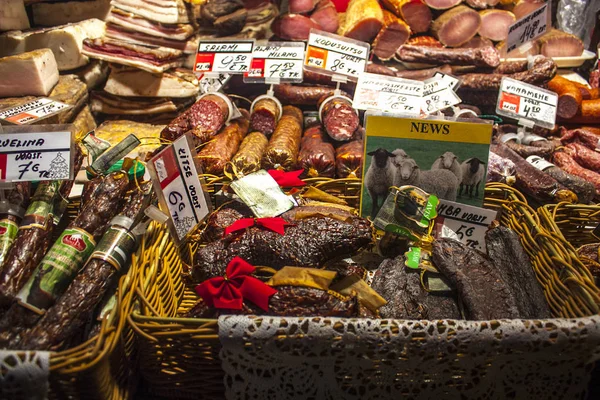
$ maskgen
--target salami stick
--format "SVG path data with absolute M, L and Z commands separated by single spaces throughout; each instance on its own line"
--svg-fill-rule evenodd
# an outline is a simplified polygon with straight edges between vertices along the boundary
M 337 96 L 324 98 L 320 102 L 320 118 L 327 132 L 332 139 L 339 141 L 347 141 L 352 139 L 354 133 L 358 127 L 360 122 L 358 114 L 355 109 L 353 109 L 351 100 L 348 97 Z
M 562 118 L 570 118 L 575 116 L 580 107 L 582 100 L 582 96 L 580 91 L 576 85 L 569 80 L 558 75 L 548 82 L 548 88 L 558 94 L 557 115 Z
M 579 129 L 568 130 L 563 130 L 561 134 L 561 139 L 560 139 L 563 144 L 578 141 L 585 146 L 593 150 L 595 150 L 600 147 L 600 135 L 597 135 L 592 131 L 587 128 L 577 128 Z
M 249 122 L 246 111 L 246 115 L 233 121 L 228 125 L 208 143 L 201 150 L 198 155 L 204 173 L 211 174 L 219 176 L 223 175 L 224 168 L 235 154 L 248 131 Z
M 7 254 L 13 244 L 18 232 L 18 227 L 23 217 L 30 200 L 30 196 L 31 186 L 30 182 L 17 182 L 13 188 L 9 190 L 5 197 L 5 201 L 0 204 L 2 210 L 0 222 L 0 226 L 3 231 L 0 235 L 0 270 L 2 269 L 2 265 Z
M 274 132 L 278 119 L 281 113 L 280 105 L 272 98 L 265 97 L 257 101 L 253 107 L 250 119 L 250 129 L 253 131 L 261 132 L 269 137 Z
M 298 166 L 304 169 L 308 177 L 328 177 L 333 178 L 335 175 L 335 154 L 333 146 L 325 140 L 326 136 L 322 125 L 317 125 L 311 127 L 305 132 L 301 142 L 300 152 L 298 158 Z
M 127 267 L 130 257 L 136 246 L 136 239 L 130 232 L 137 217 L 148 206 L 152 196 L 150 182 L 141 186 L 141 191 L 134 187 L 134 192 L 125 206 L 120 216 L 125 217 L 130 221 L 126 223 L 114 223 L 104 235 L 85 265 L 54 306 L 50 307 L 35 327 L 23 334 L 21 342 L 17 345 L 19 349 L 49 350 L 65 341 L 86 323 L 116 277 Z M 130 225 L 128 229 L 122 225 Z
M 437 48 L 428 46 L 408 45 L 405 44 L 398 49 L 395 56 L 400 60 L 406 62 L 437 64 L 466 65 L 472 65 L 486 67 L 497 67 L 500 63 L 500 56 L 497 49 L 492 46 L 464 49 L 466 48 Z
M 0 330 L 12 327 L 12 332 L 2 336 L 0 341 L 13 338 L 22 329 L 32 326 L 38 319 L 43 310 L 51 306 L 67 287 L 77 272 L 92 252 L 96 244 L 96 240 L 102 235 L 109 222 L 119 210 L 128 185 L 127 175 L 121 172 L 114 172 L 105 177 L 104 181 L 97 191 L 94 198 L 65 230 L 50 249 L 16 297 L 17 303 L 13 304 L 0 323 Z
M 600 191 L 600 174 L 582 167 L 568 154 L 564 152 L 556 152 L 553 156 L 553 162 L 562 169 L 566 172 L 573 175 L 578 176 L 590 182 L 595 186 L 597 195 Z
M 245 137 L 240 146 L 239 150 L 231 160 L 239 175 L 246 175 L 259 170 L 261 166 L 261 161 L 268 145 L 268 139 L 260 132 L 252 132 Z
M 278 124 L 269 142 L 262 161 L 264 169 L 280 169 L 289 170 L 295 167 L 298 155 L 303 125 L 303 115 L 301 110 L 293 106 L 284 106 L 283 111 L 283 115 Z
M 285 84 L 281 84 L 279 85 L 275 85 L 274 91 L 275 95 L 283 104 L 300 105 L 316 105 L 323 96 L 332 96 L 336 88 L 324 86 L 304 86 Z
M 362 174 L 363 140 L 353 140 L 337 148 L 336 153 L 336 174 L 337 178 L 345 178 L 349 177 L 356 178 L 361 178 Z
M 600 155 L 597 151 L 591 150 L 587 147 L 578 142 L 574 142 L 567 144 L 566 149 L 567 154 L 571 155 L 574 159 L 577 162 L 584 167 L 596 172 L 600 171 Z

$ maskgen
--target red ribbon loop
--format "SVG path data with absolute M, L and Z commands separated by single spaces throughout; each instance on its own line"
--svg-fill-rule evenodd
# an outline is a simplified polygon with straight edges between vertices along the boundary
M 244 218 L 237 221 L 230 225 L 225 229 L 224 236 L 226 236 L 234 232 L 246 229 L 253 226 L 258 226 L 272 231 L 280 234 L 281 235 L 285 235 L 285 226 L 292 225 L 279 216 L 274 218 Z
M 278 170 L 268 170 L 268 172 L 278 184 L 280 187 L 284 187 L 303 186 L 307 184 L 298 177 L 305 171 L 301 169 L 294 171 L 286 172 Z
M 249 300 L 265 311 L 268 311 L 268 306 L 269 298 L 278 291 L 250 275 L 255 271 L 255 267 L 239 257 L 235 257 L 228 264 L 225 277 L 215 277 L 207 280 L 198 285 L 195 289 L 198 295 L 211 307 L 227 309 L 242 309 L 244 299 Z

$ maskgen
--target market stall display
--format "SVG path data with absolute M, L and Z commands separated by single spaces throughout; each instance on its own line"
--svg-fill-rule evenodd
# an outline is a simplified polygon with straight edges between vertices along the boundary
M 264 397 L 325 398 L 320 385 L 298 385 L 297 377 L 280 372 L 299 362 L 332 379 L 331 397 L 358 398 L 366 381 L 356 367 L 381 377 L 395 397 L 419 380 L 427 396 L 477 396 L 468 379 L 496 375 L 491 393 L 499 396 L 582 395 L 600 347 L 600 327 L 594 316 L 600 312 L 600 239 L 597 204 L 600 199 L 600 107 L 596 50 L 561 17 L 559 26 L 550 3 L 540 0 L 336 0 L 275 2 L 244 0 L 92 1 L 11 0 L 0 13 L 0 192 L 0 345 L 3 357 L 42 356 L 40 377 L 23 379 L 2 375 L 0 397 L 26 398 L 32 390 L 54 398 L 130 399 L 139 378 L 141 395 L 219 398 Z M 555 359 L 582 373 L 568 387 L 561 375 L 539 367 L 530 372 L 532 382 L 555 380 L 557 385 L 511 385 L 506 371 Z M 43 132 L 57 135 L 44 143 L 58 142 L 57 124 L 71 133 L 71 149 L 37 148 Z M 328 350 L 333 364 L 346 367 L 333 371 L 319 369 Z M 423 372 L 417 367 L 430 359 L 448 368 Z M 307 352 L 307 340 L 324 349 L 319 354 Z M 262 371 L 273 379 L 266 387 L 259 383 Z M 473 354 L 471 365 L 465 365 L 459 354 Z M 512 340 L 521 358 L 509 354 Z M 571 332 L 568 342 L 555 339 L 566 332 Z M 9 179 L 10 165 L 21 176 Z M 57 150 L 51 163 L 43 158 Z

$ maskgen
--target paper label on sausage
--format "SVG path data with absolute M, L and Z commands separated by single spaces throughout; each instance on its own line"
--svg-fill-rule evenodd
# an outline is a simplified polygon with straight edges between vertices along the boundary
M 544 171 L 552 167 L 555 167 L 555 165 L 538 156 L 529 156 L 526 160 L 533 166 L 538 169 L 542 171 Z
M 125 267 L 131 255 L 134 251 L 136 246 L 136 242 L 135 238 L 128 230 L 118 226 L 110 226 L 107 230 L 89 258 L 92 259 L 99 259 L 107 262 L 117 269 L 119 271 Z
M 238 74 L 249 71 L 252 58 L 252 54 L 255 42 L 254 39 L 224 40 L 217 40 L 203 39 L 199 42 L 194 72 L 208 72 Z
M 513 79 L 504 77 L 502 80 L 496 108 L 496 113 L 500 115 L 519 120 L 524 119 L 532 121 L 537 125 L 546 128 L 551 129 L 555 126 L 558 97 L 556 93 Z
M 424 82 L 363 72 L 359 76 L 353 102 L 353 108 L 364 110 L 372 109 L 387 112 L 394 112 L 416 116 L 420 114 L 422 96 L 423 94 Z
M 252 55 L 252 59 L 250 70 L 244 74 L 244 82 L 257 83 L 277 84 L 282 83 L 297 83 L 302 82 L 303 76 L 303 66 L 305 45 L 301 42 L 262 42 L 255 45 Z
M 490 210 L 441 199 L 438 208 L 438 216 L 436 219 L 436 233 L 440 235 L 440 227 L 446 227 L 454 231 L 459 241 L 472 248 L 480 250 L 485 250 L 485 234 L 489 226 L 496 217 L 498 212 Z
M 536 10 L 517 21 L 509 27 L 506 45 L 507 52 L 510 52 L 527 42 L 533 41 L 541 35 L 545 34 L 551 24 L 549 21 L 550 13 L 550 7 L 548 2 Z
M 0 119 L 4 120 L 11 123 L 19 125 L 31 124 L 45 118 L 49 117 L 72 107 L 73 106 L 48 98 L 39 98 L 32 101 L 6 110 L 0 111 Z
M 317 30 L 312 29 L 309 37 L 307 49 L 304 62 L 305 67 L 314 69 L 320 72 L 328 72 L 333 75 L 343 75 L 354 78 L 358 78 L 359 74 L 365 71 L 369 54 L 370 47 L 368 43 Z

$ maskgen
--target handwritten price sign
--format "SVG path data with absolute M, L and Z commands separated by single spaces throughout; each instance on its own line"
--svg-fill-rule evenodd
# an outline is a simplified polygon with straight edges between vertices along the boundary
M 150 166 L 149 170 L 153 180 L 153 184 L 159 196 L 161 207 L 169 212 L 171 219 L 169 226 L 173 237 L 180 242 L 213 210 L 211 204 L 207 202 L 194 161 L 196 154 L 193 146 L 190 146 L 190 140 L 186 134 L 162 151 L 150 161 Z
M 507 40 L 507 53 L 517 48 L 527 42 L 529 42 L 546 33 L 549 25 L 550 5 L 547 3 L 536 10 L 512 24 L 509 28 Z
M 357 86 L 352 106 L 356 109 L 366 110 L 370 109 L 388 112 L 395 112 L 417 116 L 420 114 L 421 102 L 424 86 L 424 82 L 367 73 L 366 72 L 359 75 Z
M 296 83 L 302 81 L 303 75 L 304 43 L 294 42 L 264 42 L 256 45 L 252 55 L 252 61 L 250 69 L 244 76 L 244 81 L 254 83 Z
M 22 125 L 30 124 L 58 113 L 64 110 L 71 108 L 73 106 L 47 98 L 39 98 L 35 100 L 0 112 L 0 119 L 4 120 L 13 124 Z
M 305 67 L 327 72 L 333 75 L 343 75 L 355 78 L 365 71 L 367 60 L 369 53 L 369 46 L 367 43 L 358 41 L 344 37 L 312 29 L 310 34 L 304 63 Z
M 501 115 L 511 118 L 517 119 L 526 119 L 532 121 L 537 125 L 550 129 L 554 127 L 556 116 L 558 97 L 556 93 L 509 78 L 503 78 L 501 82 L 501 86 L 497 103 L 496 112 Z
M 254 40 L 240 40 L 232 41 L 210 40 L 203 40 L 199 43 L 194 72 L 201 72 L 228 73 L 235 74 L 244 73 L 249 71 L 252 58 L 252 54 L 254 46 Z
M 458 240 L 468 246 L 475 249 L 481 250 L 485 250 L 485 234 L 491 222 L 495 219 L 497 214 L 495 211 L 444 200 L 440 200 L 438 208 L 438 216 L 435 221 L 436 226 L 450 228 L 456 235 Z M 443 231 L 438 228 L 438 232 Z
M 459 104 L 461 100 L 452 89 L 455 85 L 455 81 L 439 76 L 428 79 L 424 82 L 423 97 L 421 105 L 423 110 L 427 115 L 443 109 Z

